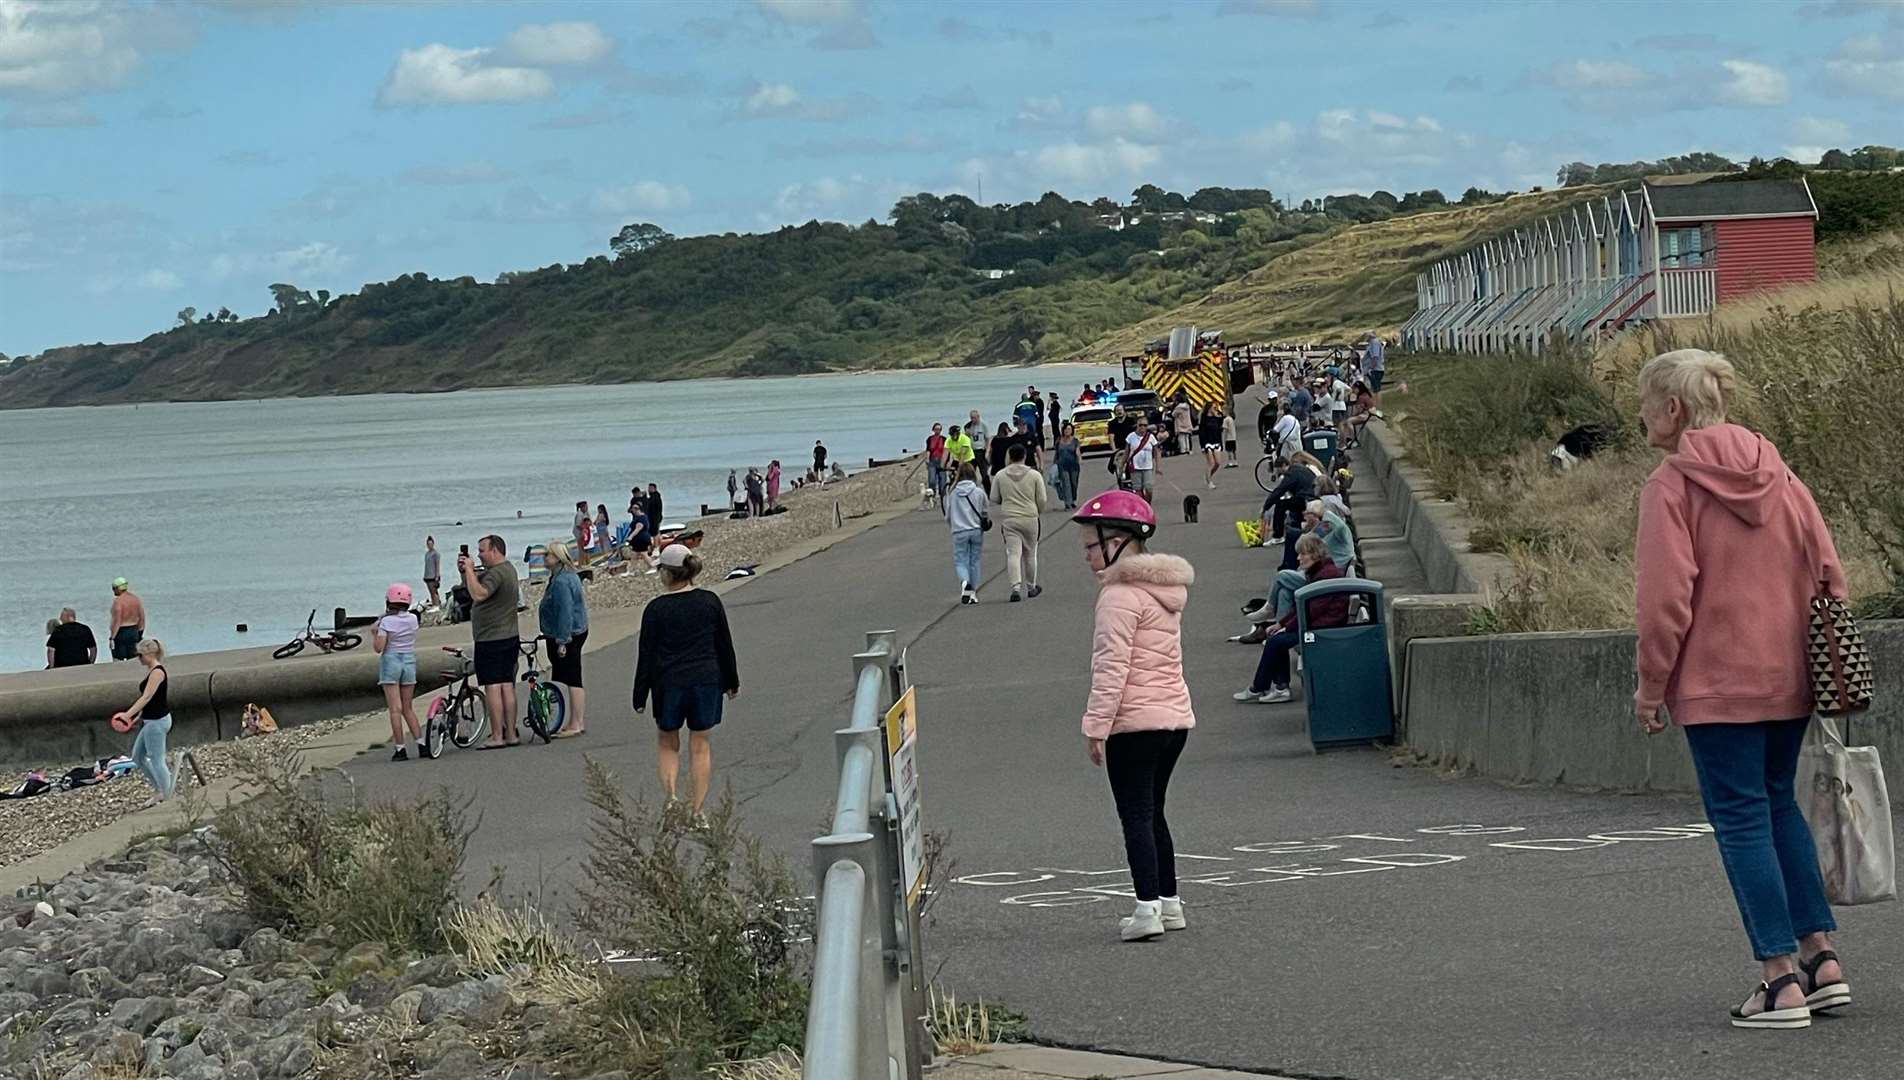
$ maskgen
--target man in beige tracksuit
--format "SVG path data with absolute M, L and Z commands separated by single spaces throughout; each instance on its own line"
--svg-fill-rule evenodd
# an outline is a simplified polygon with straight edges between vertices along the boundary
M 1014 443 L 1007 452 L 1008 466 L 992 477 L 990 494 L 993 505 L 999 510 L 1007 565 L 1012 583 L 1011 602 L 1036 597 L 1043 591 L 1037 583 L 1037 551 L 1041 527 L 1040 517 L 1047 503 L 1047 487 L 1040 472 L 1026 465 L 1026 447 L 1020 443 Z

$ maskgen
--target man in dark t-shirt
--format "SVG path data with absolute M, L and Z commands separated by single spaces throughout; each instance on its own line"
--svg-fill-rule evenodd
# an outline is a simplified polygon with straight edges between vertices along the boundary
M 49 669 L 92 664 L 96 661 L 97 643 L 93 632 L 84 624 L 77 621 L 76 611 L 69 607 L 61 611 L 58 625 L 48 637 L 46 643 Z

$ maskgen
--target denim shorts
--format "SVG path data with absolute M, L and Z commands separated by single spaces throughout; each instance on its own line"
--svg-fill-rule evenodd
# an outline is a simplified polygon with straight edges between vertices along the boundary
M 655 695 L 655 723 L 662 732 L 678 731 L 684 724 L 690 731 L 703 732 L 710 730 L 719 724 L 722 718 L 723 694 L 721 688 L 711 685 L 657 688 Z
M 379 685 L 415 685 L 417 681 L 417 660 L 414 652 L 386 652 L 380 655 L 379 670 Z

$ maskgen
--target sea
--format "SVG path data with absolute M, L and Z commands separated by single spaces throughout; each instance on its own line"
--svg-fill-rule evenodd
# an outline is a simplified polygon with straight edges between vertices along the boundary
M 1067 407 L 1084 385 L 1117 373 L 1111 366 L 1050 365 L 608 385 L 566 386 L 204 403 L 170 403 L 0 411 L 0 671 L 44 668 L 44 623 L 68 605 L 95 630 L 105 659 L 111 579 L 124 575 L 148 608 L 148 632 L 174 653 L 280 644 L 301 628 L 312 608 L 325 628 L 336 606 L 361 615 L 381 612 L 383 590 L 394 581 L 420 587 L 425 536 L 434 534 L 449 578 L 459 545 L 496 532 L 515 550 L 569 534 L 576 500 L 605 505 L 620 522 L 633 485 L 658 484 L 668 520 L 692 518 L 703 503 L 725 507 L 727 472 L 780 460 L 788 485 L 810 465 L 816 438 L 849 471 L 922 449 L 931 424 L 965 417 L 974 408 L 995 426 L 1030 384 L 1058 394 Z

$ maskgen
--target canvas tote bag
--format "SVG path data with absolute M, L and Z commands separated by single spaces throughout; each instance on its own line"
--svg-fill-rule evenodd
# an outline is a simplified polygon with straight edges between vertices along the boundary
M 1870 746 L 1848 746 L 1837 730 L 1837 720 L 1820 715 L 1813 718 L 1799 755 L 1795 794 L 1814 838 L 1827 897 L 1833 905 L 1848 906 L 1890 900 L 1896 897 L 1894 844 L 1888 795 L 1877 748 Z

